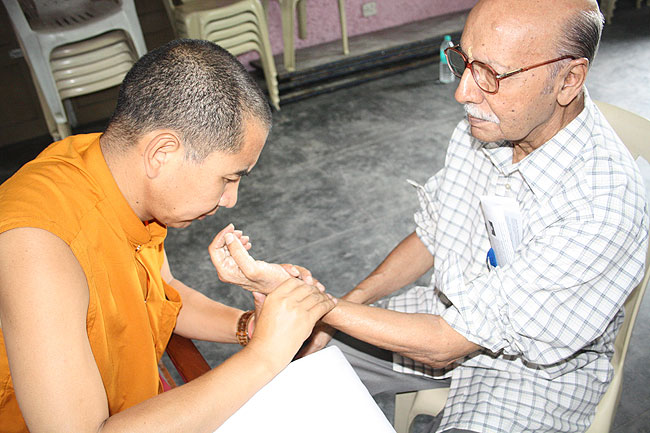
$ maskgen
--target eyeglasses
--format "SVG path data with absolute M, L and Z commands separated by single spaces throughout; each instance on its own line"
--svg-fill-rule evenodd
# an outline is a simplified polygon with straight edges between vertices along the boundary
M 519 73 L 566 59 L 573 59 L 576 57 L 570 56 L 565 56 L 530 66 L 513 70 L 499 75 L 492 67 L 485 63 L 475 60 L 470 62 L 465 54 L 461 51 L 459 46 L 449 47 L 444 50 L 448 65 L 453 74 L 460 79 L 468 66 L 476 83 L 480 89 L 490 94 L 496 94 L 499 88 L 499 82 L 503 79 L 507 78 Z

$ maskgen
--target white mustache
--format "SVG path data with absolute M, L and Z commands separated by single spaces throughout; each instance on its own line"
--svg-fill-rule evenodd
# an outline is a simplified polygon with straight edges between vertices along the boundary
M 492 113 L 484 113 L 480 111 L 474 104 L 463 104 L 463 107 L 466 113 L 467 114 L 475 118 L 491 122 L 498 124 L 500 123 L 499 119 Z

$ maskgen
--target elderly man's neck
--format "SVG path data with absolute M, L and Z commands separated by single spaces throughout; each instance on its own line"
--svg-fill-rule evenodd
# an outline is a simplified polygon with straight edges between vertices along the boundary
M 565 106 L 558 105 L 549 120 L 535 129 L 523 140 L 516 142 L 512 141 L 513 149 L 513 163 L 519 162 L 535 150 L 543 145 L 564 128 L 580 114 L 584 108 L 584 92 L 581 92 L 572 102 Z

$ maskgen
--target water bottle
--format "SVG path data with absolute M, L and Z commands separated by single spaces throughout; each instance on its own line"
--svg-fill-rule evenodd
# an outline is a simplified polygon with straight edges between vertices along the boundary
M 451 71 L 447 63 L 447 59 L 444 50 L 449 47 L 453 47 L 454 45 L 452 41 L 450 35 L 445 35 L 440 47 L 440 55 L 439 74 L 439 78 L 441 83 L 450 83 L 455 81 L 455 76 Z

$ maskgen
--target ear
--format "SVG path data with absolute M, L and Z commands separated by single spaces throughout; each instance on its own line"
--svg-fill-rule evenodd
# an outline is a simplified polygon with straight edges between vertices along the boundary
M 158 130 L 147 134 L 142 138 L 143 142 L 141 146 L 143 154 L 142 155 L 145 172 L 148 178 L 152 179 L 158 177 L 164 168 L 170 164 L 178 161 L 178 159 L 184 157 L 184 150 L 179 137 L 175 132 L 167 130 Z
M 562 106 L 568 106 L 577 96 L 581 94 L 586 78 L 589 66 L 589 61 L 585 58 L 580 58 L 578 59 L 571 60 L 568 67 L 566 68 L 560 73 L 563 78 L 561 82 L 561 87 L 557 95 L 557 101 Z

